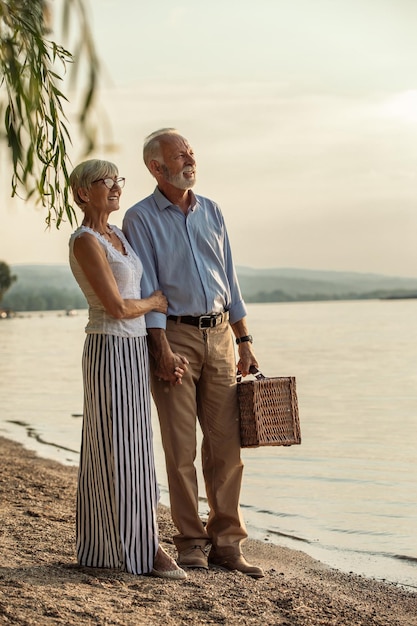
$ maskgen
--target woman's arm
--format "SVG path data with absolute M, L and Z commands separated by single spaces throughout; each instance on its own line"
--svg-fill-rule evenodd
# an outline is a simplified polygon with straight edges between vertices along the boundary
M 167 313 L 167 300 L 161 291 L 156 291 L 147 298 L 141 299 L 122 299 L 117 284 L 103 249 L 100 245 L 95 236 L 89 233 L 84 233 L 74 240 L 73 250 L 76 259 L 95 293 L 103 305 L 107 313 L 116 319 L 126 319 L 138 317 L 153 310 L 163 313 Z

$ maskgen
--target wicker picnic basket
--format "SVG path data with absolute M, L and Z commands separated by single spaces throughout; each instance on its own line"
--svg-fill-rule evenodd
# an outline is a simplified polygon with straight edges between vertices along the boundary
M 264 446 L 288 446 L 301 443 L 301 438 L 295 377 L 280 377 L 266 378 L 260 371 L 254 380 L 238 382 L 237 388 L 240 417 L 241 447 L 246 448 Z

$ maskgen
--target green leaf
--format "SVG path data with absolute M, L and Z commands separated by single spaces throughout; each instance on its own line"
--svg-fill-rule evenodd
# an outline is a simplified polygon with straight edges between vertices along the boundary
M 62 81 L 68 69 L 76 76 L 77 65 L 86 61 L 90 69 L 87 89 L 78 113 L 81 135 L 85 137 L 84 154 L 92 150 L 95 144 L 95 126 L 91 124 L 99 67 L 84 6 L 83 0 L 63 0 L 62 42 L 50 41 L 46 35 L 44 26 L 43 0 L 0 0 L 0 116 L 4 121 L 4 130 L 0 134 L 0 141 L 6 141 L 13 170 L 11 184 L 12 196 L 23 194 L 27 198 L 33 198 L 47 210 L 46 221 L 48 225 L 54 222 L 58 228 L 65 216 L 71 223 L 77 218 L 69 199 L 69 160 L 67 154 L 67 142 L 71 142 L 71 134 L 67 124 L 64 105 L 68 100 L 62 88 Z M 81 43 L 75 60 L 65 44 L 65 38 L 70 34 L 70 21 L 72 17 L 76 19 Z

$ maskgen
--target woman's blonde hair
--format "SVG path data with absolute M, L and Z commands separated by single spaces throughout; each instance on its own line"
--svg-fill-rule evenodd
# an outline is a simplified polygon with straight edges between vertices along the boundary
M 80 163 L 76 166 L 70 175 L 69 180 L 74 200 L 79 207 L 83 208 L 85 201 L 79 196 L 78 191 L 81 187 L 87 190 L 91 189 L 91 184 L 96 180 L 108 177 L 115 178 L 118 174 L 118 169 L 114 163 L 108 161 L 96 159 L 91 159 Z

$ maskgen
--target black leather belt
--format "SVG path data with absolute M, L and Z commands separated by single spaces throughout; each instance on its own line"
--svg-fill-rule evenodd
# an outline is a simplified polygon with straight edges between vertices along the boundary
M 181 323 L 192 325 L 197 327 L 200 329 L 213 328 L 220 324 L 228 319 L 227 313 L 220 313 L 218 314 L 204 315 L 195 317 L 193 316 L 182 316 L 168 315 L 168 319 Z

